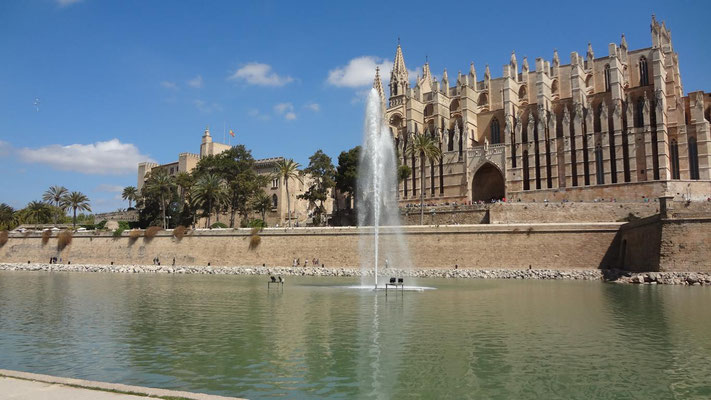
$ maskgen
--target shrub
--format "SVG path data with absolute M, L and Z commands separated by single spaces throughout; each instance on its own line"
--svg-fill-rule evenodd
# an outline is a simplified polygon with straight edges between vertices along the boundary
M 60 251 L 70 244 L 71 244 L 72 238 L 72 232 L 68 230 L 67 230 L 60 232 L 57 237 L 58 239 L 58 250 Z
M 42 245 L 46 245 L 48 243 L 52 233 L 51 230 L 47 229 L 42 232 Z
M 118 229 L 114 230 L 114 232 L 112 234 L 113 237 L 116 238 L 121 237 L 121 236 L 124 231 L 125 230 L 120 227 Z
M 255 227 L 251 229 L 251 234 L 250 236 L 248 249 L 250 250 L 254 250 L 260 245 L 261 241 L 261 237 L 258 233 L 263 229 L 259 227 Z
M 122 231 L 130 229 L 129 223 L 126 221 L 119 221 L 118 223 L 119 227 Z
M 142 231 L 139 229 L 134 229 L 129 232 L 129 238 L 133 240 L 135 240 L 141 237 L 142 235 Z
M 227 228 L 227 225 L 221 222 L 217 222 L 213 224 L 212 223 L 211 228 Z
M 8 231 L 6 230 L 2 230 L 4 231 L 0 231 L 0 247 L 4 246 L 7 243 L 8 239 Z
M 259 219 L 253 219 L 248 222 L 248 227 L 250 227 L 255 228 L 255 227 L 259 228 L 263 228 L 267 226 L 265 222 L 263 220 Z
M 163 229 L 162 228 L 157 226 L 151 226 L 146 229 L 145 234 L 144 233 L 145 238 L 150 239 L 154 238 L 157 234 L 159 232 Z
M 107 222 L 107 220 L 102 220 L 102 221 L 95 225 L 94 226 L 95 229 L 98 230 L 102 230 L 104 229 Z
M 182 239 L 185 235 L 187 230 L 187 228 L 181 225 L 179 226 L 177 226 L 173 231 L 173 236 L 177 238 L 178 240 Z

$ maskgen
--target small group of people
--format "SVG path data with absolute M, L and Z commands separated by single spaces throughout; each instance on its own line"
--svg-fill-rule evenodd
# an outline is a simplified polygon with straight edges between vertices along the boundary
M 324 268 L 324 264 L 320 264 L 320 262 L 319 258 L 313 258 L 311 261 L 313 266 L 318 267 L 319 265 Z M 301 265 L 301 258 L 294 258 L 292 263 L 292 267 L 302 266 Z M 304 267 L 308 267 L 309 263 L 309 259 L 305 257 L 303 265 Z
M 160 266 L 160 261 L 159 257 L 155 257 L 153 260 L 153 264 L 156 265 Z
M 283 285 L 284 281 L 283 278 L 281 276 L 275 277 L 276 276 L 271 276 L 270 278 L 272 283 L 282 283 Z
M 61 263 L 62 261 L 62 259 L 60 257 L 59 259 L 55 256 L 50 258 L 49 264 L 57 264 L 58 262 Z

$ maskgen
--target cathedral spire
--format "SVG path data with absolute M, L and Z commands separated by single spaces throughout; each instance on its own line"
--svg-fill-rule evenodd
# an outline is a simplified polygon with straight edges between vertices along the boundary
M 408 72 L 405 63 L 404 58 L 400 44 L 398 43 L 395 56 L 394 63 L 391 75 L 393 77 L 404 78 L 406 81 L 408 78 Z
M 381 79 L 379 72 L 379 68 L 380 67 L 376 66 L 376 73 L 374 78 L 373 87 L 378 93 L 379 96 L 382 104 L 385 104 L 385 97 Z
M 588 61 L 592 61 L 594 58 L 594 53 L 590 42 L 588 42 L 587 53 L 586 58 Z M 588 67 L 592 68 L 592 64 Z
M 620 47 L 624 48 L 625 50 L 629 47 L 628 46 L 624 33 L 623 33 L 621 37 L 621 42 Z
M 404 58 L 400 44 L 398 39 L 398 45 L 397 47 L 390 79 L 390 96 L 406 95 L 406 91 L 409 86 L 409 80 L 408 71 L 405 65 Z
M 560 61 L 559 56 L 557 49 L 554 49 L 553 60 L 553 64 L 556 68 L 557 67 L 560 65 Z

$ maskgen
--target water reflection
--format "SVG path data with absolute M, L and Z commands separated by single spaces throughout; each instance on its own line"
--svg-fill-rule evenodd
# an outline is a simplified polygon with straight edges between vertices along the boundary
M 585 282 L 538 282 L 453 280 L 421 280 L 418 284 L 438 287 L 436 291 L 398 293 L 394 296 L 334 287 L 358 283 L 355 279 L 291 278 L 283 291 L 267 291 L 265 277 L 173 276 L 4 272 L 0 274 L 0 368 L 253 398 L 468 398 L 711 398 L 711 317 L 704 311 L 711 300 L 710 288 L 630 286 Z

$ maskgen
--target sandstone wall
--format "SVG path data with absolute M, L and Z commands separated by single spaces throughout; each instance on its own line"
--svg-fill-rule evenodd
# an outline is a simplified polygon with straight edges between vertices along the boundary
M 620 230 L 620 252 L 618 256 L 618 268 L 630 271 L 658 271 L 659 265 L 659 252 L 661 240 L 661 226 L 659 223 L 659 216 L 653 216 L 624 225 Z
M 685 218 L 661 220 L 661 237 L 659 255 L 659 271 L 684 271 L 711 272 L 711 218 Z
M 545 203 L 537 202 L 535 203 L 498 203 L 490 205 L 489 218 L 491 224 L 524 223 L 597 222 L 611 222 L 620 221 L 632 214 L 636 217 L 642 218 L 657 214 L 659 210 L 659 204 L 655 202 L 618 203 L 614 202 L 598 203 L 553 202 Z
M 507 198 L 514 200 L 531 201 L 535 200 L 540 202 L 546 199 L 550 201 L 559 201 L 563 200 L 578 201 L 582 200 L 588 202 L 598 199 L 610 199 L 615 198 L 619 201 L 640 201 L 645 198 L 652 199 L 669 194 L 681 197 L 683 195 L 696 201 L 703 201 L 711 197 L 711 182 L 705 181 L 675 180 L 677 181 L 649 181 L 573 187 L 554 189 L 545 189 L 522 191 L 507 191 Z M 596 179 L 593 175 L 591 179 Z
M 256 250 L 249 250 L 249 230 L 227 230 L 197 231 L 179 240 L 164 231 L 151 240 L 144 238 L 132 240 L 125 235 L 116 239 L 108 235 L 76 234 L 68 247 L 58 253 L 56 236 L 43 246 L 40 234 L 29 235 L 12 234 L 9 240 L 0 250 L 0 262 L 46 262 L 53 256 L 60 256 L 64 262 L 81 263 L 151 264 L 154 257 L 159 257 L 164 265 L 171 263 L 174 256 L 178 265 L 249 265 L 290 266 L 294 258 L 311 259 L 316 257 L 328 267 L 351 267 L 359 265 L 359 238 L 373 234 L 369 228 L 298 228 L 294 229 L 266 229 L 260 234 L 261 242 Z M 456 263 L 461 268 L 554 268 L 563 269 L 598 268 L 615 264 L 614 258 L 618 252 L 615 239 L 620 223 L 600 224 L 555 224 L 485 225 L 426 227 L 403 227 L 414 266 L 421 268 L 452 268 Z M 382 229 L 383 241 L 392 236 L 390 229 Z

